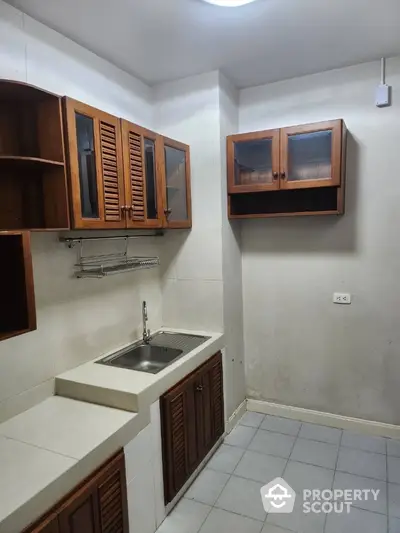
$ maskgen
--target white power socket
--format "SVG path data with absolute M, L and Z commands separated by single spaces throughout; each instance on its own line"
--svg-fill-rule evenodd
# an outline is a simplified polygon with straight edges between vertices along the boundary
M 351 294 L 347 293 L 334 293 L 333 296 L 333 303 L 340 304 L 344 304 L 346 305 L 351 304 Z

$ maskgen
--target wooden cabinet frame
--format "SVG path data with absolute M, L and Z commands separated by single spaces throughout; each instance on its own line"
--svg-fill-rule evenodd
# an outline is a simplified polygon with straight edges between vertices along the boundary
M 117 229 L 126 227 L 125 212 L 121 209 L 125 206 L 123 174 L 122 149 L 120 119 L 97 109 L 75 100 L 65 97 L 64 99 L 67 135 L 67 148 L 68 152 L 71 208 L 73 216 L 74 228 L 89 229 Z M 92 118 L 94 126 L 94 137 L 97 192 L 99 214 L 98 218 L 83 218 L 82 213 L 78 157 L 77 134 L 75 112 Z M 113 179 L 118 185 L 118 192 L 114 194 L 107 194 L 107 185 L 104 177 L 107 171 L 103 165 L 106 151 L 102 149 L 101 128 L 109 125 L 114 129 L 116 142 L 115 146 L 116 162 L 116 172 L 112 171 Z M 108 201 L 114 206 L 118 203 L 118 213 L 108 217 L 106 211 Z
M 339 186 L 341 182 L 341 145 L 342 123 L 341 119 L 340 120 L 329 121 L 298 126 L 283 128 L 280 131 L 280 189 L 292 189 Z M 326 179 L 312 179 L 293 181 L 288 181 L 289 168 L 288 161 L 289 155 L 288 142 L 291 135 L 320 132 L 322 131 L 332 131 L 331 175 L 326 177 Z
M 173 229 L 188 228 L 192 227 L 191 187 L 190 154 L 190 147 L 185 144 L 163 136 L 158 136 L 157 151 L 156 159 L 160 168 L 159 169 L 159 175 L 161 175 L 162 191 L 162 203 L 164 207 L 163 216 L 163 227 Z M 186 174 L 185 178 L 186 188 L 186 196 L 187 220 L 176 220 L 174 221 L 169 219 L 170 214 L 168 209 L 167 186 L 165 154 L 165 147 L 168 146 L 185 152 L 186 165 Z
M 280 130 L 278 129 L 249 133 L 239 134 L 227 137 L 227 163 L 228 185 L 228 193 L 241 193 L 262 191 L 275 190 L 279 189 L 279 167 L 280 145 Z M 272 139 L 272 165 L 273 179 L 272 183 L 257 184 L 251 185 L 239 185 L 235 183 L 235 143 L 256 140 L 267 140 Z

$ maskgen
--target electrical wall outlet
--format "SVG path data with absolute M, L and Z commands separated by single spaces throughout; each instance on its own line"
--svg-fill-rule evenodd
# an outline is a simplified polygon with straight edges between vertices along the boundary
M 340 304 L 351 304 L 351 294 L 347 293 L 334 293 L 333 296 L 333 303 Z

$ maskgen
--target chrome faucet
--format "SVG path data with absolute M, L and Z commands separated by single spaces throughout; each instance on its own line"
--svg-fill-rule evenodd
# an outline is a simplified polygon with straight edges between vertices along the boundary
M 142 306 L 143 329 L 143 342 L 147 344 L 151 340 L 151 336 L 150 329 L 147 328 L 148 315 L 147 310 L 147 305 L 146 301 L 143 301 Z

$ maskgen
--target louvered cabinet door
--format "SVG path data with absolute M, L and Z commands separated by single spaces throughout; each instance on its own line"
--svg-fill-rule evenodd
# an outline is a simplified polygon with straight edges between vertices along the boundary
M 160 179 L 160 166 L 156 158 L 157 135 L 151 131 L 121 119 L 121 125 L 123 152 L 126 208 L 127 212 L 127 228 L 160 228 L 162 224 L 161 206 L 162 196 L 162 191 Z
M 98 472 L 67 499 L 59 511 L 59 519 L 60 533 L 129 533 L 127 505 L 127 499 L 124 455 L 122 451 L 103 467 Z
M 119 119 L 92 107 L 68 98 L 64 98 L 64 112 L 66 132 L 71 206 L 74 228 L 112 229 L 112 228 L 126 228 L 126 217 L 121 135 Z
M 172 500 L 182 487 L 196 467 L 199 459 L 197 444 L 194 387 L 194 379 L 189 377 L 163 396 L 161 400 L 161 411 L 164 477 L 164 495 L 166 504 Z
M 127 493 L 124 455 L 122 452 L 106 469 L 101 475 L 97 485 L 97 489 L 100 515 L 100 529 L 101 533 L 128 533 Z
M 223 372 L 222 355 L 219 351 L 208 363 L 207 373 L 209 377 L 210 387 L 211 403 L 212 407 L 211 411 L 212 427 L 213 439 L 214 443 L 222 436 L 225 430 L 224 398 L 223 377 Z

